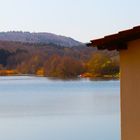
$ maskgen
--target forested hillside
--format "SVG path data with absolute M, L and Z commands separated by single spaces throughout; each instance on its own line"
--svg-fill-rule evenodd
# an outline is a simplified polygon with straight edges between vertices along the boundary
M 40 43 L 28 43 L 14 42 L 0 41 L 0 74 L 2 75 L 17 74 L 32 74 L 42 76 L 52 77 L 67 78 L 72 78 L 80 76 L 83 77 L 103 77 L 107 76 L 112 77 L 118 77 L 119 71 L 119 59 L 118 52 L 114 51 L 112 52 L 104 51 L 100 52 L 94 48 L 85 47 L 81 46 L 73 47 L 64 47 L 57 45 L 48 45 Z
M 26 32 L 18 31 L 20 32 L 15 31 L 11 31 L 9 32 L 0 32 L 0 40 L 3 41 L 11 41 L 15 42 L 30 43 L 37 43 L 48 44 L 52 44 L 61 46 L 70 47 L 82 45 L 84 44 L 78 41 L 73 39 L 73 38 L 60 35 L 55 35 L 57 34 L 43 32 L 41 33 L 34 33 Z

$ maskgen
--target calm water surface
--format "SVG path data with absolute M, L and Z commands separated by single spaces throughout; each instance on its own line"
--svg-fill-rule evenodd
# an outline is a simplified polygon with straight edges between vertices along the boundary
M 0 77 L 0 140 L 120 140 L 120 123 L 119 86 L 119 81 L 92 81 L 85 79 L 81 80 L 73 81 L 50 80 L 46 78 L 32 77 L 15 77 Z

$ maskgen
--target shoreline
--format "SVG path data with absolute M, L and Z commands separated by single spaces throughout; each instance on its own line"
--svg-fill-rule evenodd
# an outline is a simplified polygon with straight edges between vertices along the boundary
M 30 74 L 11 74 L 5 75 L 7 74 L 3 75 L 0 75 L 0 77 L 6 77 L 15 76 L 20 77 L 21 76 L 34 77 L 47 78 L 53 80 L 77 80 L 86 79 L 91 80 L 95 81 L 93 80 L 98 81 L 103 81 L 106 80 L 104 81 L 115 80 L 120 80 L 120 78 L 118 77 L 109 76 L 107 77 L 102 76 L 100 77 L 78 77 L 80 76 L 67 78 L 59 77 L 49 77 L 40 75 Z

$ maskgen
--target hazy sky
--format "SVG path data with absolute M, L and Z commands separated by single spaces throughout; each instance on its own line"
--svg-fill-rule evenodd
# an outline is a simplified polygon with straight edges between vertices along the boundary
M 58 34 L 72 37 L 78 40 L 83 42 L 87 42 L 92 39 L 104 36 L 104 35 L 117 32 L 117 31 L 133 27 L 133 26 L 140 25 L 140 0 L 0 0 L 0 31 L 18 30 L 36 32 L 49 32 Z

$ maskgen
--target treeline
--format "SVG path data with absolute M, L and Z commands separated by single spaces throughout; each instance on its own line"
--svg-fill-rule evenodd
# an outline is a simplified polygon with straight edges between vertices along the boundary
M 6 75 L 6 71 L 13 70 L 13 74 L 31 74 L 35 75 L 51 77 L 66 78 L 75 78 L 79 76 L 84 77 L 118 77 L 119 75 L 119 59 L 118 52 L 113 51 L 113 52 L 104 51 L 102 52 L 99 51 L 94 48 L 90 48 L 81 46 L 77 47 L 63 47 L 51 45 L 41 44 L 17 43 L 19 42 L 4 42 L 0 41 L 0 74 L 4 76 L 4 70 Z

